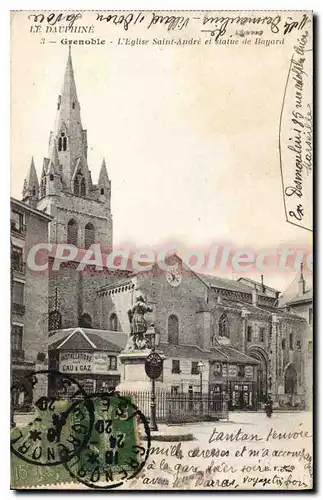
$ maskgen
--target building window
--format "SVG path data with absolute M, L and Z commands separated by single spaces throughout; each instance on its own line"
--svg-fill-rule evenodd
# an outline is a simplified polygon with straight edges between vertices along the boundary
M 220 363 L 215 363 L 214 370 L 214 374 L 217 375 L 222 375 L 222 364 Z
M 301 343 L 302 342 L 298 341 L 296 343 L 296 348 L 297 350 L 301 350 Z
M 309 308 L 309 325 L 312 326 L 313 322 L 313 309 L 311 308 Z
M 23 326 L 17 325 L 12 325 L 11 338 L 11 348 L 13 351 L 17 351 L 22 350 L 23 330 Z
M 95 231 L 94 227 L 92 223 L 87 223 L 85 227 L 85 249 L 87 249 L 94 243 L 95 239 Z
M 12 294 L 12 300 L 13 304 L 20 306 L 24 306 L 24 283 L 15 281 L 13 281 Z
M 293 350 L 294 348 L 294 337 L 293 333 L 290 333 L 289 338 L 289 346 L 290 350 Z
M 172 360 L 172 373 L 176 373 L 177 374 L 181 373 L 180 370 L 180 360 Z
M 24 268 L 23 257 L 23 252 L 22 248 L 14 246 L 12 246 L 11 261 L 12 269 L 16 271 L 23 272 Z
M 285 372 L 285 393 L 288 394 L 296 394 L 297 392 L 297 374 L 295 368 L 293 364 L 289 365 Z
M 285 350 L 286 348 L 286 340 L 284 339 L 282 339 L 282 350 Z
M 110 330 L 113 331 L 120 331 L 118 318 L 116 314 L 114 313 L 112 313 L 110 317 Z
M 168 319 L 168 341 L 169 343 L 174 345 L 178 345 L 179 339 L 179 324 L 178 319 L 176 315 L 170 315 Z
M 224 337 L 229 338 L 230 336 L 228 320 L 226 314 L 222 314 L 219 321 L 219 337 Z
M 79 326 L 85 328 L 92 328 L 92 319 L 90 315 L 85 313 L 79 318 Z
M 41 185 L 40 190 L 41 198 L 46 196 L 46 177 L 43 177 L 41 181 Z M 52 175 L 51 173 L 51 175 L 50 178 Z
M 51 173 L 49 179 L 50 177 L 50 181 L 53 181 L 54 179 L 54 175 L 52 174 Z
M 70 244 L 77 246 L 78 234 L 78 227 L 76 221 L 73 219 L 68 222 L 67 231 L 67 243 Z
M 247 342 L 251 342 L 252 340 L 252 326 L 249 325 L 247 328 Z
M 67 149 L 67 138 L 64 132 L 62 132 L 58 140 L 58 150 L 61 151 L 66 151 Z
M 11 215 L 11 230 L 20 233 L 25 233 L 25 227 L 23 223 L 24 219 L 24 217 L 23 213 L 12 210 Z
M 260 342 L 264 342 L 265 336 L 265 328 L 261 327 L 260 329 L 260 333 L 259 338 Z
M 196 361 L 192 361 L 191 370 L 191 374 L 199 374 L 198 362 Z
M 32 196 L 34 196 L 35 198 L 36 194 L 36 190 L 35 186 L 33 186 L 32 191 Z
M 75 102 L 73 101 L 72 105 L 72 109 L 75 109 Z
M 115 356 L 109 356 L 109 370 L 117 370 L 117 357 Z
M 175 396 L 178 395 L 179 391 L 179 386 L 171 386 L 171 395 Z
M 104 188 L 101 188 L 100 190 L 100 194 L 103 195 L 104 195 Z
M 238 376 L 240 377 L 244 377 L 245 375 L 245 369 L 244 365 L 238 365 Z
M 80 183 L 80 194 L 82 197 L 86 197 L 86 186 L 85 179 L 83 176 Z

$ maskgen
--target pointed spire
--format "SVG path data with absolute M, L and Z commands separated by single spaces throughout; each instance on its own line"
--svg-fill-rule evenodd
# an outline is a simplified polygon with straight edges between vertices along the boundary
M 300 274 L 298 282 L 298 291 L 299 295 L 303 295 L 305 292 L 306 284 L 303 273 L 304 269 L 304 265 L 305 264 L 301 263 L 300 270 Z
M 109 184 L 110 182 L 107 171 L 105 158 L 103 158 L 98 181 L 98 185 L 101 186 L 103 185 L 104 186 Z
M 32 157 L 30 166 L 26 177 L 24 181 L 23 194 L 23 200 L 27 201 L 33 199 L 35 200 L 38 199 L 39 189 L 39 184 L 37 175 L 34 162 L 34 158 Z

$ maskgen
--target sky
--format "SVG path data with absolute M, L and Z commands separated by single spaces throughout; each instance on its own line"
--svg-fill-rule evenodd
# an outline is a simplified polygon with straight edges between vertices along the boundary
M 276 248 L 282 245 L 311 247 L 311 232 L 288 224 L 285 220 L 281 183 L 278 144 L 278 130 L 282 99 L 292 48 L 287 46 L 252 47 L 212 46 L 117 45 L 118 38 L 126 36 L 121 27 L 96 26 L 95 38 L 100 37 L 112 42 L 104 45 L 72 46 L 72 57 L 83 125 L 88 133 L 88 160 L 93 182 L 97 181 L 103 156 L 112 182 L 112 207 L 115 245 L 130 242 L 141 248 L 148 245 L 157 247 L 171 241 L 178 242 L 190 248 L 206 248 L 210 245 L 232 243 L 233 247 Z M 48 156 L 49 133 L 54 127 L 57 97 L 61 89 L 69 47 L 60 43 L 64 35 L 45 36 L 45 44 L 40 43 L 42 36 L 29 33 L 30 22 L 24 12 L 12 18 L 11 73 L 11 195 L 17 198 L 21 197 L 23 181 L 33 155 L 38 175 L 41 170 L 43 158 Z M 266 276 L 267 284 L 282 289 L 294 278 L 293 273 Z M 126 34 L 134 39 L 154 37 L 139 29 Z M 162 38 L 164 34 L 157 30 L 155 34 Z

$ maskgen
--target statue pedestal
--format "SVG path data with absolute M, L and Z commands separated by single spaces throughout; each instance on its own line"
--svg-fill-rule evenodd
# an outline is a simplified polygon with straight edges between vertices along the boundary
M 124 392 L 132 392 L 130 393 L 145 391 L 150 392 L 152 383 L 145 371 L 145 362 L 148 356 L 152 351 L 148 349 L 143 350 L 136 350 L 122 351 L 119 356 L 119 360 L 121 364 L 120 370 L 121 374 L 121 382 L 116 388 L 117 391 Z M 155 381 L 155 391 L 166 390 L 166 387 L 160 379 Z M 165 357 L 160 353 L 159 353 L 163 359 Z

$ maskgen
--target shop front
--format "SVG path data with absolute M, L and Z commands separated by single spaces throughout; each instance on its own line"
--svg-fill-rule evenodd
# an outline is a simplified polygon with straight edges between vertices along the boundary
M 98 392 L 107 392 L 113 390 L 120 382 L 120 375 L 118 363 L 118 355 L 120 351 L 119 347 L 104 339 L 98 339 L 98 335 L 87 333 L 86 335 L 81 329 L 77 329 L 75 332 L 64 340 L 53 344 L 49 352 L 49 360 L 50 368 L 68 376 L 81 384 L 87 394 L 92 394 Z M 63 393 L 61 389 L 55 386 L 55 381 L 49 389 L 50 395 L 65 397 L 69 395 L 65 388 Z

